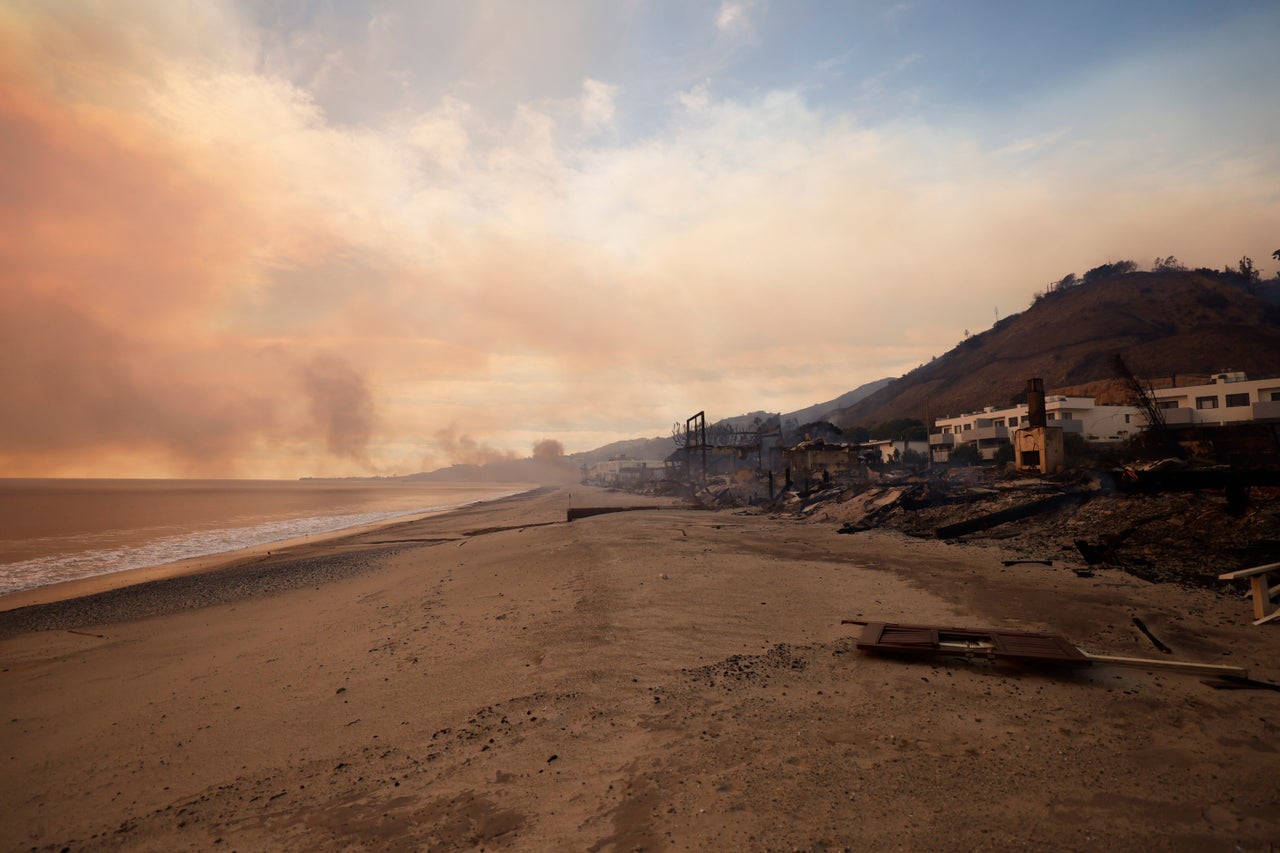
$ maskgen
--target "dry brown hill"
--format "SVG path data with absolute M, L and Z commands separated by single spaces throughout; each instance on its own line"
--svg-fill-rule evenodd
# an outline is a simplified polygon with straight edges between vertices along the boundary
M 1258 377 L 1280 375 L 1280 310 L 1222 275 L 1206 271 L 1131 272 L 1045 294 L 1023 313 L 1007 317 L 987 331 L 966 339 L 945 355 L 913 371 L 835 417 L 839 427 L 867 426 L 896 418 L 933 418 L 977 410 L 987 405 L 1005 406 L 1019 398 L 1029 377 L 1041 377 L 1050 393 L 1074 390 L 1115 398 L 1108 383 L 1115 378 L 1111 357 L 1118 352 L 1136 375 L 1161 386 L 1176 376 L 1179 385 L 1221 370 L 1241 370 Z

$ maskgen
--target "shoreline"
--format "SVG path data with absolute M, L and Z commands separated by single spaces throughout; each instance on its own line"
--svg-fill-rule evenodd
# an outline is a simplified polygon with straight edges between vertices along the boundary
M 491 499 L 484 499 L 442 509 L 417 512 L 320 533 L 303 535 L 216 553 L 63 581 L 0 594 L 0 613 L 23 608 L 90 596 L 126 587 L 174 578 L 219 571 L 268 557 L 286 557 L 309 546 L 336 545 L 342 541 L 380 530 L 461 511 L 477 505 L 494 504 L 538 492 L 546 486 L 529 485 L 525 490 Z

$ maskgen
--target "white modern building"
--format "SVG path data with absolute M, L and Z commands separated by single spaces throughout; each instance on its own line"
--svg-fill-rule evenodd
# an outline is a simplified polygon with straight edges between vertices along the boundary
M 1217 425 L 1262 420 L 1280 420 L 1280 378 L 1250 380 L 1241 372 L 1226 371 L 1214 375 L 1209 384 L 1152 389 L 1152 397 L 1169 426 L 1194 425 Z M 1011 443 L 1014 430 L 1027 425 L 1028 406 L 1021 405 L 1000 409 L 986 407 L 983 411 L 936 419 L 930 434 L 930 452 L 934 461 L 947 461 L 952 450 L 964 444 L 973 444 L 984 459 L 992 460 L 1002 445 Z M 1137 407 L 1126 405 L 1098 405 L 1092 398 L 1049 395 L 1045 397 L 1047 425 L 1061 427 L 1066 434 L 1078 434 L 1087 441 L 1098 443 L 1124 441 L 1147 426 L 1147 420 Z
M 1152 394 L 1157 406 L 1161 409 L 1166 423 L 1171 426 L 1192 425 L 1217 425 L 1250 421 L 1280 419 L 1280 378 L 1249 380 L 1243 372 L 1223 372 L 1214 375 L 1209 384 L 1155 389 Z
M 936 419 L 930 437 L 930 448 L 934 461 L 946 461 L 953 449 L 964 444 L 973 444 L 983 459 L 992 460 L 1001 446 L 1010 444 L 1014 431 L 1028 424 L 1028 408 L 1026 404 L 1001 409 L 986 407 L 983 411 Z M 1047 395 L 1045 399 L 1046 420 L 1048 425 L 1062 428 L 1064 432 L 1078 434 L 1090 442 L 1116 442 L 1125 440 L 1146 425 L 1137 408 L 1132 406 L 1099 406 L 1091 398 Z

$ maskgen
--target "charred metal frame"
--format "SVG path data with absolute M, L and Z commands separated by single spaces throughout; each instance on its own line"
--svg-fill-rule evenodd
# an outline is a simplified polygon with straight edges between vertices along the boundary
M 686 420 L 685 431 L 685 443 L 686 475 L 688 479 L 692 479 L 690 455 L 696 447 L 701 449 L 701 458 L 702 480 L 705 481 L 707 476 L 707 433 L 705 411 L 701 411 Z

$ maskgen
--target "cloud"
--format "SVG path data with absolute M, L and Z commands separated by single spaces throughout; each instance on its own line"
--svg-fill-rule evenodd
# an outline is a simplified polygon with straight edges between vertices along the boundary
M 863 79 L 859 84 L 859 92 L 860 98 L 866 101 L 875 101 L 885 98 L 889 90 L 890 82 L 901 76 L 903 72 L 921 60 L 922 56 L 917 53 L 911 53 L 901 58 L 890 67 L 886 69 Z M 899 93 L 899 97 L 903 97 L 908 101 L 914 99 L 914 94 L 909 93 L 904 96 Z
M 997 157 L 1012 156 L 1017 156 L 1040 151 L 1053 145 L 1070 134 L 1072 128 L 1065 127 L 1032 137 L 1023 137 L 995 150 L 992 154 Z
M 676 101 L 686 112 L 695 113 L 705 110 L 711 103 L 711 99 L 708 82 L 704 81 L 685 91 L 677 93 Z
M 716 18 L 716 27 L 722 31 L 734 31 L 746 27 L 748 23 L 746 5 L 742 2 L 733 2 L 733 0 L 722 0 Z
M 760 42 L 757 24 L 763 5 L 759 0 L 722 0 L 717 10 L 715 21 L 719 49 L 728 49 L 730 53 L 744 46 L 756 47 Z M 728 55 L 721 52 L 718 60 L 721 64 L 726 62 Z M 729 65 L 723 65 L 720 70 L 725 71 Z
M 1269 256 L 1277 226 L 1280 176 L 1266 123 L 1209 146 L 1183 134 L 1159 148 L 1123 119 L 1122 100 L 1141 98 L 1159 65 L 1139 63 L 1045 96 L 1037 109 L 997 120 L 863 125 L 847 111 L 814 103 L 802 89 L 768 88 L 736 100 L 714 95 L 710 83 L 668 93 L 669 114 L 640 136 L 623 136 L 626 85 L 579 74 L 567 93 L 518 101 L 499 119 L 466 97 L 466 87 L 356 124 L 337 120 L 298 78 L 259 69 L 251 26 L 214 6 L 198 36 L 159 6 L 96 17 L 45 4 L 0 13 L 6 60 L 0 67 L 0 298 L 0 474 L 356 474 L 509 458 L 558 440 L 571 452 L 639 434 L 657 434 L 698 409 L 718 417 L 757 407 L 795 409 L 926 361 L 993 317 L 1021 309 L 1044 282 L 1115 259 L 1177 255 L 1192 266 Z M 320 58 L 345 47 L 320 38 L 306 49 Z M 296 55 L 274 44 L 275 64 Z
M 902 0 L 899 2 L 889 2 L 881 13 L 882 20 L 895 24 L 898 20 L 907 16 L 919 5 L 918 0 Z
M 588 78 L 583 84 L 583 91 L 581 103 L 581 116 L 584 126 L 591 131 L 609 128 L 613 123 L 615 111 L 615 98 L 619 87 Z

